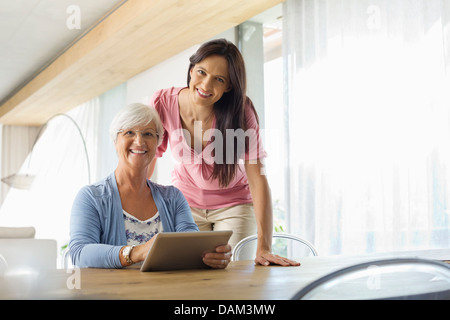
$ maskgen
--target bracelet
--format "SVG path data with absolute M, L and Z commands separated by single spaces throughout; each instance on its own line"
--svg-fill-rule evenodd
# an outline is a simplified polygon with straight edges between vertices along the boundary
M 133 245 L 125 247 L 122 253 L 123 256 L 126 261 L 129 265 L 134 264 L 130 257 L 131 253 L 131 252 L 135 246 L 136 245 Z

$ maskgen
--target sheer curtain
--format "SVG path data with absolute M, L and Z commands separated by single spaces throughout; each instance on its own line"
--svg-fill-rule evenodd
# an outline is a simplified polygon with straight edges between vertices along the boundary
M 0 226 L 34 226 L 36 230 L 36 238 L 43 238 L 56 239 L 61 247 L 68 242 L 70 213 L 74 197 L 81 187 L 89 183 L 86 157 L 82 140 L 74 124 L 64 116 L 59 116 L 54 118 L 48 123 L 47 128 L 43 131 L 32 152 L 27 158 L 18 172 L 23 173 L 28 173 L 36 175 L 31 190 L 10 189 L 0 209 Z M 98 143 L 98 125 L 99 99 L 97 98 L 74 109 L 67 113 L 78 125 L 86 141 L 91 171 L 91 182 L 94 182 L 96 171 Z M 3 140 L 16 141 L 14 136 L 7 137 L 3 136 Z
M 320 254 L 345 254 L 450 247 L 450 241 L 450 89 L 449 72 L 450 58 L 450 2 L 445 0 L 286 0 L 283 9 L 283 49 L 285 76 L 286 151 L 287 185 L 286 202 L 289 231 L 299 234 L 315 244 Z

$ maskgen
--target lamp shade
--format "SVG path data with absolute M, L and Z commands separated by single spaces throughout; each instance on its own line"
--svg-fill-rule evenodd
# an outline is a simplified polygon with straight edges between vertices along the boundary
M 31 186 L 34 180 L 35 175 L 25 174 L 13 174 L 8 176 L 1 179 L 1 181 L 14 188 L 26 190 L 30 189 Z
M 2 182 L 14 188 L 26 190 L 30 189 L 35 177 L 34 175 L 26 173 L 24 174 L 17 173 L 8 176 L 1 179 Z M 91 179 L 90 169 L 89 156 L 87 150 L 86 143 L 82 133 L 78 125 L 69 115 L 60 113 L 53 116 L 47 120 L 45 124 L 41 126 L 31 149 L 29 160 L 29 164 L 31 161 L 31 156 L 37 141 L 39 139 L 41 131 L 46 127 L 50 120 L 58 116 L 62 116 L 69 120 L 75 127 L 82 141 L 85 153 L 88 172 L 88 180 L 90 185 Z

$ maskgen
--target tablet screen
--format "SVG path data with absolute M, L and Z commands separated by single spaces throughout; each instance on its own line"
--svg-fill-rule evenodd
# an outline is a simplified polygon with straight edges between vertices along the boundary
M 233 231 L 200 231 L 198 232 L 164 232 L 157 234 L 155 239 L 141 267 L 141 271 L 160 271 L 186 269 L 193 269 L 210 268 L 202 262 L 202 257 L 205 252 L 213 252 L 217 246 L 226 245 Z

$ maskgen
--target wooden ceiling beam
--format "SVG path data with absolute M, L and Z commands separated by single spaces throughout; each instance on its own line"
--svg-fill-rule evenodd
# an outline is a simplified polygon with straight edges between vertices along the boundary
M 192 46 L 203 42 L 284 1 L 277 0 L 130 0 L 119 7 L 63 53 L 48 66 L 0 106 L 0 123 L 14 125 L 41 125 L 56 113 L 65 112 L 101 94 L 174 55 Z

